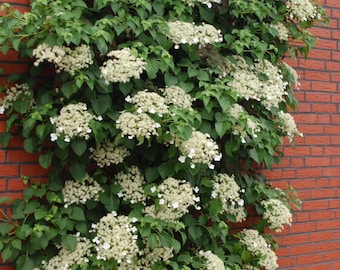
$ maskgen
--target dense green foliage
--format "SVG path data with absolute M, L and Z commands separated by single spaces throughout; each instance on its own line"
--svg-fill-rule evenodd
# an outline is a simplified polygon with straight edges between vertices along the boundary
M 279 230 L 267 213 L 275 213 L 275 207 L 263 202 L 280 201 L 288 213 L 299 203 L 292 190 L 283 191 L 272 187 L 261 174 L 260 170 L 280 161 L 282 137 L 287 136 L 293 141 L 294 135 L 300 135 L 286 111 L 289 107 L 294 109 L 297 104 L 293 91 L 297 84 L 295 72 L 283 62 L 284 55 L 307 55 L 315 40 L 307 30 L 315 23 L 325 19 L 322 8 L 307 1 L 310 6 L 300 7 L 284 0 L 230 0 L 214 1 L 164 0 L 31 0 L 31 11 L 22 14 L 5 3 L 1 8 L 8 14 L 0 18 L 0 50 L 5 54 L 10 50 L 17 50 L 23 59 L 33 59 L 26 73 L 8 75 L 8 85 L 1 87 L 7 96 L 2 99 L 1 107 L 7 116 L 6 133 L 1 134 L 1 144 L 6 147 L 13 133 L 23 137 L 25 150 L 30 153 L 38 152 L 40 165 L 49 170 L 47 185 L 28 181 L 22 200 L 12 202 L 12 215 L 0 222 L 0 248 L 3 260 L 15 261 L 17 269 L 51 269 L 48 263 L 58 257 L 72 269 L 223 269 L 212 265 L 211 257 L 202 255 L 210 252 L 223 261 L 224 269 L 275 269 L 266 263 L 271 255 L 262 250 L 256 252 L 246 244 L 244 231 L 236 232 L 229 229 L 242 226 L 237 223 L 255 214 L 260 216 L 250 229 L 256 229 L 275 250 L 276 246 L 274 239 L 267 229 Z M 101 221 L 111 213 L 118 229 L 126 216 L 134 219 L 132 233 L 138 239 L 129 246 L 137 245 L 138 253 L 131 251 L 132 262 L 122 262 L 116 256 L 102 258 L 102 252 L 115 249 L 99 235 Z M 85 238 L 92 242 L 85 260 L 67 260 Z M 181 90 L 183 100 L 163 101 L 167 98 L 165 89 Z M 76 196 L 83 186 L 89 189 L 78 200 L 67 197 L 66 185 Z M 124 79 L 112 77 L 129 73 L 139 60 L 139 71 Z M 171 28 L 173 22 L 188 22 L 185 33 L 178 27 Z M 117 153 L 123 159 L 119 162 L 108 161 L 110 153 Z M 110 59 L 117 60 L 119 65 L 115 71 L 110 70 Z M 135 118 L 135 124 L 126 124 L 123 116 Z M 190 29 L 203 36 L 190 40 Z M 172 254 L 163 260 L 157 250 Z M 129 48 L 128 54 L 118 58 L 123 48 Z M 132 129 L 140 124 L 134 132 L 125 128 L 125 124 Z M 74 112 L 69 105 L 80 106 Z M 152 125 L 144 128 L 146 121 L 151 121 Z M 190 106 L 180 103 L 186 98 Z M 152 104 L 153 97 L 161 103 Z M 150 263 L 150 253 L 156 260 Z M 209 40 L 214 33 L 218 39 Z M 284 223 L 289 224 L 289 214 Z M 183 36 L 176 40 L 178 32 Z M 96 187 L 97 194 L 91 193 Z M 115 227 L 111 224 L 112 235 Z M 203 31 L 208 25 L 213 27 Z M 240 91 L 250 90 L 249 94 Z

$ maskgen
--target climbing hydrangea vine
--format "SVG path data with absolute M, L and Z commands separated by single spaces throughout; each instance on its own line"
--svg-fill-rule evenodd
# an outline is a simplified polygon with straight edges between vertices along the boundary
M 284 190 L 273 187 L 260 172 L 280 161 L 283 137 L 287 137 L 293 145 L 295 136 L 302 136 L 289 111 L 298 105 L 293 92 L 298 89 L 297 72 L 284 61 L 285 56 L 307 55 L 315 40 L 308 30 L 313 24 L 327 22 L 324 10 L 311 0 L 153 0 L 31 0 L 29 11 L 20 12 L 6 3 L 1 5 L 0 32 L 0 49 L 2 54 L 17 52 L 28 66 L 27 72 L 2 76 L 0 111 L 6 118 L 6 130 L 0 136 L 1 146 L 6 147 L 13 136 L 21 136 L 26 152 L 39 154 L 39 164 L 47 170 L 48 182 L 40 183 L 26 175 L 23 179 L 26 185 L 22 198 L 9 202 L 2 196 L 0 232 L 0 248 L 2 260 L 12 262 L 19 270 L 80 269 L 158 270 L 165 269 L 193 269 L 222 270 L 261 269 L 272 270 L 278 267 L 274 232 L 279 232 L 292 223 L 293 210 L 300 202 L 290 187 Z M 246 221 L 250 218 L 257 221 L 252 224 Z

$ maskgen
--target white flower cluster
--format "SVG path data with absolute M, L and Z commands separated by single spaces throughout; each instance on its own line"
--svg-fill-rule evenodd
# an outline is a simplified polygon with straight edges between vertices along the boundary
M 123 162 L 125 158 L 129 156 L 131 154 L 125 146 L 116 146 L 115 143 L 107 140 L 98 145 L 96 149 L 91 149 L 91 158 L 96 161 L 97 165 L 102 168 L 106 166 L 109 166 L 113 164 L 118 164 Z
M 95 119 L 96 120 L 101 120 L 101 116 L 97 117 L 87 111 L 87 105 L 80 102 L 76 104 L 69 104 L 61 109 L 59 115 L 60 116 L 52 117 L 50 119 L 51 124 L 55 125 L 56 129 L 56 133 L 50 133 L 51 141 L 56 141 L 60 135 L 64 134 L 64 142 L 70 142 L 73 137 L 80 137 L 88 140 L 92 131 L 90 127 L 90 121 Z
M 168 114 L 169 112 L 168 106 L 165 98 L 154 92 L 149 92 L 146 90 L 142 91 L 140 91 L 135 95 L 131 98 L 130 96 L 127 96 L 125 100 L 132 103 L 136 105 L 137 109 L 137 113 L 145 113 L 156 114 L 161 117 L 162 117 L 163 114 Z
M 211 195 L 212 198 L 220 198 L 222 205 L 222 212 L 224 212 L 235 216 L 236 222 L 240 222 L 246 220 L 246 214 L 244 206 L 244 200 L 240 196 L 239 192 L 244 192 L 244 190 L 241 190 L 239 186 L 236 182 L 233 176 L 228 176 L 230 175 L 219 173 L 221 174 L 216 175 L 213 182 L 213 187 Z
M 173 21 L 168 23 L 169 30 L 167 35 L 170 40 L 172 40 L 175 45 L 175 48 L 179 48 L 179 44 L 190 44 L 188 45 L 198 44 L 201 46 L 206 46 L 207 44 L 218 43 L 223 41 L 222 35 L 220 30 L 218 30 L 213 26 L 208 24 L 204 24 L 197 26 L 193 23 L 178 21 Z
M 201 251 L 203 250 L 199 251 L 199 255 L 203 257 L 207 260 L 205 265 L 205 269 L 208 270 L 224 270 L 225 268 L 223 260 L 220 259 L 217 255 L 213 254 L 210 250 L 206 251 Z
M 133 139 L 135 137 L 144 137 L 148 139 L 153 135 L 158 136 L 157 130 L 161 125 L 152 119 L 149 115 L 145 113 L 135 114 L 129 112 L 123 111 L 120 115 L 116 122 L 116 127 L 122 131 L 121 136 L 127 135 L 129 139 Z
M 136 202 L 141 202 L 145 205 L 146 196 L 144 193 L 143 186 L 145 183 L 144 177 L 136 166 L 132 166 L 132 167 L 127 168 L 127 173 L 121 172 L 120 172 L 114 176 L 118 181 L 119 185 L 121 186 L 121 190 L 118 195 L 119 197 L 124 199 L 125 200 L 129 200 L 131 204 L 138 203 Z
M 277 263 L 277 257 L 275 253 L 270 247 L 270 246 L 263 237 L 264 236 L 261 236 L 257 230 L 251 229 L 245 229 L 241 232 L 240 243 L 244 245 L 245 245 L 248 250 L 254 255 L 260 257 L 259 261 L 258 262 L 261 267 L 259 268 L 254 268 L 256 269 L 276 270 L 279 266 Z
M 130 48 L 122 48 L 124 49 L 111 51 L 106 55 L 112 58 L 103 63 L 103 67 L 100 67 L 101 72 L 101 76 L 105 81 L 108 85 L 111 82 L 120 82 L 124 83 L 129 82 L 131 78 L 136 78 L 136 79 L 140 78 L 141 73 L 145 70 L 146 63 L 143 59 L 135 56 Z
M 235 91 L 237 95 L 247 100 L 252 99 L 259 101 L 269 110 L 272 108 L 277 108 L 280 102 L 284 101 L 284 95 L 287 95 L 286 89 L 289 84 L 283 80 L 283 76 L 280 69 L 266 60 L 252 64 L 247 64 L 244 58 L 238 56 L 234 56 L 236 61 L 234 62 L 227 60 L 226 65 L 226 75 L 232 76 L 233 80 L 226 84 Z
M 19 100 L 28 100 L 30 104 L 30 106 L 33 106 L 34 102 L 33 97 L 33 93 L 32 91 L 27 84 L 16 84 L 16 85 L 7 89 L 6 90 L 6 95 L 4 98 L 0 99 L 0 114 L 4 114 L 5 110 L 9 109 L 12 105 L 13 107 L 13 102 Z
M 164 96 L 165 100 L 166 100 L 167 104 L 171 104 L 178 108 L 191 109 L 192 105 L 192 103 L 194 100 L 189 94 L 185 93 L 185 92 L 181 87 L 177 86 L 171 86 L 164 88 L 160 89 L 160 90 Z
M 278 38 L 282 41 L 288 41 L 289 33 L 288 29 L 283 23 L 279 22 L 275 24 L 270 24 L 269 26 L 274 29 L 278 32 Z
M 280 232 L 284 229 L 284 225 L 286 224 L 291 225 L 292 219 L 292 214 L 290 211 L 280 200 L 276 199 L 267 199 L 269 200 L 262 201 L 261 204 L 265 209 L 265 211 L 262 218 L 266 219 L 269 224 L 269 228 L 275 230 L 276 232 Z
M 151 250 L 148 243 L 143 238 L 144 247 L 139 253 L 138 259 L 136 261 L 134 266 L 126 269 L 127 270 L 150 270 L 155 263 L 161 261 L 166 263 L 166 265 L 173 256 L 173 248 L 171 247 L 162 247 L 158 242 L 155 247 Z
M 158 192 L 159 201 L 157 206 L 155 205 L 147 206 L 144 210 L 145 214 L 164 221 L 171 222 L 175 222 L 185 214 L 189 212 L 189 208 L 196 205 L 200 200 L 200 198 L 195 196 L 193 189 L 190 184 L 183 180 L 178 180 L 170 177 L 164 180 L 158 187 L 154 186 L 152 189 L 152 192 Z
M 288 137 L 291 143 L 293 140 L 295 135 L 298 136 L 303 137 L 303 134 L 299 132 L 297 126 L 293 117 L 290 113 L 286 113 L 282 111 L 281 110 L 278 114 L 279 127 Z
M 286 3 L 289 15 L 291 19 L 297 19 L 301 21 L 306 21 L 310 19 L 314 19 L 319 17 L 320 15 L 317 11 L 316 7 L 308 0 L 288 0 Z
M 138 237 L 136 234 L 137 228 L 133 226 L 129 217 L 125 216 L 117 216 L 117 212 L 112 212 L 101 218 L 97 224 L 92 224 L 93 231 L 95 231 L 97 235 L 92 241 L 95 245 L 95 249 L 97 252 L 97 259 L 102 260 L 115 259 L 119 265 L 124 264 L 132 265 L 133 262 L 139 252 L 138 247 L 136 242 Z
M 214 164 L 213 166 L 212 161 L 221 161 L 222 155 L 218 150 L 218 145 L 211 138 L 209 134 L 206 134 L 199 131 L 193 131 L 192 136 L 187 140 L 185 140 L 178 138 L 175 139 L 175 144 L 183 155 L 179 157 L 179 162 L 184 163 L 187 157 L 191 162 L 191 167 L 195 169 L 195 164 L 199 163 L 208 164 L 210 169 L 214 169 Z
M 42 269 L 47 270 L 54 270 L 58 269 L 61 270 L 65 270 L 72 269 L 72 266 L 77 265 L 81 266 L 86 265 L 89 261 L 88 257 L 91 255 L 91 249 L 93 246 L 90 240 L 83 237 L 77 236 L 77 245 L 75 251 L 70 251 L 69 249 L 62 247 L 57 255 L 53 257 L 46 263 L 42 265 Z
M 99 199 L 99 193 L 103 192 L 103 190 L 99 183 L 95 181 L 90 177 L 87 174 L 84 179 L 80 181 L 67 180 L 64 185 L 62 192 L 64 199 L 65 207 L 66 207 L 70 204 L 84 204 L 89 200 L 93 200 L 98 201 Z
M 211 8 L 212 7 L 212 3 L 215 3 L 220 4 L 221 2 L 221 0 L 211 0 L 213 1 L 207 0 L 183 0 L 190 6 L 194 6 L 195 2 L 197 2 L 207 5 L 208 8 Z
M 236 123 L 232 128 L 233 128 L 233 134 L 240 137 L 242 143 L 246 143 L 246 139 L 248 135 L 253 136 L 251 137 L 255 138 L 259 135 L 257 135 L 261 130 L 261 129 L 257 122 L 255 122 L 255 118 L 251 118 L 251 117 L 245 110 L 242 106 L 236 103 L 235 103 L 228 109 L 228 113 L 236 119 L 234 120 L 240 121 L 245 119 L 246 123 L 246 125 L 241 125 L 240 123 Z
M 37 58 L 37 59 L 34 63 L 35 66 L 38 66 L 41 62 L 46 61 L 54 64 L 58 72 L 64 70 L 74 76 L 75 71 L 86 68 L 93 63 L 90 47 L 84 44 L 83 43 L 80 47 L 76 47 L 73 51 L 71 48 L 63 46 L 54 46 L 52 47 L 45 43 L 39 45 L 36 49 L 33 50 L 33 56 Z

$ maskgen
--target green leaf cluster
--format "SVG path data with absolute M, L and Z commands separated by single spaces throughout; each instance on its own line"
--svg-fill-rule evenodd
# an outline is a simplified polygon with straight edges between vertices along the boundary
M 36 183 L 25 176 L 24 183 L 28 185 L 23 192 L 23 198 L 10 203 L 10 216 L 6 198 L 1 198 L 0 249 L 2 260 L 15 263 L 18 270 L 31 270 L 60 255 L 60 247 L 70 253 L 77 249 L 79 236 L 96 243 L 95 225 L 110 212 L 137 220 L 134 224 L 138 248 L 141 252 L 134 257 L 136 265 L 139 260 L 151 260 L 150 269 L 203 269 L 208 261 L 200 255 L 200 251 L 210 251 L 222 261 L 226 269 L 243 269 L 247 264 L 260 268 L 261 254 L 254 256 L 239 240 L 233 229 L 239 221 L 236 214 L 225 210 L 225 205 L 232 207 L 234 202 L 214 196 L 215 178 L 219 173 L 233 176 L 238 187 L 239 200 L 237 207 L 259 215 L 258 222 L 251 225 L 276 249 L 275 238 L 267 231 L 270 225 L 263 215 L 266 210 L 260 202 L 270 199 L 280 200 L 291 212 L 300 205 L 292 187 L 284 191 L 274 188 L 261 173 L 261 169 L 267 169 L 281 160 L 282 137 L 292 135 L 284 128 L 279 116 L 298 105 L 294 95 L 296 79 L 292 70 L 284 64 L 283 56 L 306 56 L 316 40 L 308 30 L 314 23 L 327 22 L 324 10 L 313 2 L 317 16 L 306 21 L 292 20 L 285 0 L 230 0 L 219 3 L 200 0 L 31 0 L 30 11 L 21 13 L 9 4 L 2 4 L 1 8 L 6 14 L 0 18 L 0 51 L 4 54 L 14 51 L 20 52 L 22 59 L 28 59 L 28 71 L 22 74 L 12 74 L 6 78 L 8 84 L 0 87 L 4 94 L 12 86 L 23 84 L 28 85 L 29 93 L 7 104 L 6 96 L 0 100 L 6 115 L 6 130 L 0 136 L 1 145 L 6 147 L 13 135 L 23 137 L 23 148 L 29 153 L 38 153 L 41 167 L 48 170 L 48 183 Z M 230 69 L 230 63 L 236 63 L 241 56 L 248 65 L 268 61 L 279 70 L 286 84 L 284 97 L 277 107 L 267 108 L 256 97 L 245 98 L 229 85 L 236 79 Z M 123 111 L 138 115 L 139 107 L 128 100 L 145 89 L 164 98 L 163 88 L 178 87 L 192 100 L 191 108 L 168 105 L 168 112 L 163 115 L 147 112 L 150 119 L 159 125 L 156 133 L 149 137 L 136 137 L 122 136 L 122 130 L 117 127 L 117 122 Z M 156 190 L 169 178 L 182 179 L 191 186 L 196 203 L 173 222 L 147 213 L 147 207 L 154 206 L 156 211 L 163 209 L 161 192 Z M 55 49 L 67 48 L 71 51 L 83 45 L 88 46 L 93 62 L 87 67 L 78 69 L 72 74 L 62 69 L 57 71 L 57 63 L 48 60 L 34 66 L 33 50 L 43 44 Z M 113 59 L 106 54 L 129 47 L 132 54 L 146 62 L 139 76 L 123 81 L 106 82 L 100 69 Z M 54 121 L 68 104 L 86 103 L 88 113 L 95 117 L 90 121 L 88 137 L 76 136 L 68 139 L 63 131 L 57 130 Z M 188 22 L 194 25 L 210 25 L 219 30 L 222 41 L 203 45 L 185 42 L 189 33 L 183 33 L 183 42 L 177 45 L 168 37 L 170 21 Z M 184 161 L 181 144 L 193 137 L 193 131 L 200 131 L 216 143 L 221 159 L 212 160 L 211 164 L 203 163 L 192 164 L 188 153 Z M 64 198 L 65 186 L 70 180 L 83 186 L 88 176 L 102 188 L 97 197 L 78 203 L 67 203 Z M 120 269 L 120 262 L 114 258 L 101 260 L 94 245 L 84 263 L 75 263 L 68 269 Z M 123 147 L 130 153 L 122 161 L 99 165 L 94 158 L 96 150 L 108 141 L 116 148 Z M 117 175 L 121 172 L 129 172 L 132 166 L 137 166 L 143 180 L 141 186 L 136 186 L 139 178 L 135 174 L 129 192 Z M 146 197 L 144 201 L 135 201 L 129 198 L 128 193 L 138 192 Z M 289 38 L 283 39 L 275 25 L 280 24 L 286 28 Z M 163 260 L 158 253 L 154 262 L 149 258 L 158 252 L 165 253 L 170 250 L 171 256 Z M 113 159 L 108 145 L 100 155 L 107 160 Z M 245 109 L 238 117 L 230 112 L 236 105 Z M 260 82 L 271 80 L 266 74 L 257 75 Z M 255 132 L 249 123 L 255 123 L 259 131 Z M 74 126 L 78 125 L 78 119 L 74 119 Z

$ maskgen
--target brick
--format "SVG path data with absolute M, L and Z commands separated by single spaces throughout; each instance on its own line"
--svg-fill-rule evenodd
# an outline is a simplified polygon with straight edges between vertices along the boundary
M 304 254 L 313 253 L 315 249 L 315 245 L 313 244 L 309 244 L 307 245 L 303 245 L 293 246 L 289 248 L 289 250 L 290 254 L 296 256 L 296 255 L 300 255 Z
M 321 157 L 323 158 L 317 157 L 306 157 L 305 160 L 305 166 L 309 167 L 322 166 L 330 166 L 331 164 L 331 158 L 329 157 Z
M 305 265 L 310 264 L 321 263 L 323 260 L 323 255 L 321 254 L 310 254 L 312 255 L 307 255 L 299 256 L 297 259 L 297 264 L 300 265 Z M 321 269 L 321 268 L 318 269 L 322 270 Z
M 333 63 L 331 62 L 326 62 L 323 60 L 312 60 L 310 58 L 306 60 L 303 59 L 299 59 L 299 67 L 304 69 L 308 68 L 308 70 L 324 70 L 326 66 L 324 65 L 326 64 Z
M 9 180 L 8 181 L 8 191 L 21 191 L 27 186 L 23 183 L 22 179 L 11 179 Z
M 316 225 L 319 223 L 313 222 L 308 222 L 306 223 L 295 223 L 293 227 L 292 225 L 289 229 L 289 233 L 293 234 L 306 232 L 311 232 L 316 230 Z
M 0 167 L 0 177 L 17 176 L 19 175 L 19 166 L 17 165 L 6 164 L 6 165 L 1 164 Z
M 304 233 L 305 234 L 300 234 L 284 236 L 281 236 L 282 240 L 282 245 L 285 246 L 300 244 L 305 244 L 309 242 L 309 238 L 308 234 Z
M 331 144 L 331 136 L 326 136 L 322 135 L 318 136 L 312 135 L 314 136 L 308 135 L 310 136 L 305 136 L 305 144 L 308 145 L 324 145 Z
M 322 253 L 320 252 L 326 252 L 334 250 L 338 250 L 339 244 L 340 246 L 340 241 L 327 241 L 327 239 L 323 239 L 321 238 L 319 242 L 321 242 L 322 243 L 317 243 L 316 248 L 316 252 Z
M 318 94 L 310 92 L 305 94 L 305 101 L 308 102 L 323 102 L 330 103 L 331 101 L 331 94 L 329 93 L 318 93 Z
M 323 260 L 326 261 L 334 261 L 339 260 L 340 256 L 340 251 L 336 251 L 334 252 L 328 252 L 324 254 Z
M 325 221 L 318 221 L 316 225 L 317 225 L 316 227 L 318 231 L 327 230 L 331 230 L 338 229 L 340 226 L 340 220 L 327 220 Z
M 312 104 L 312 111 L 318 113 L 334 113 L 338 111 L 337 109 L 337 105 L 335 104 Z
M 316 91 L 329 92 L 333 92 L 333 93 L 337 91 L 337 85 L 336 83 L 328 82 L 312 82 L 311 85 L 311 89 Z
M 328 168 L 324 168 L 323 170 L 324 174 L 324 176 L 339 176 L 340 174 L 340 167 L 332 167 Z
M 37 177 L 38 176 L 45 176 L 47 174 L 47 170 L 43 169 L 39 164 L 25 164 L 21 165 L 21 175 Z
M 23 150 L 10 150 L 12 151 L 8 151 L 7 157 L 7 161 L 10 162 L 28 162 L 37 161 L 38 159 L 38 155 L 34 155 L 27 152 Z
M 281 269 L 285 269 L 286 267 L 290 267 L 295 265 L 295 258 L 279 258 L 278 261 L 278 263 Z
M 312 221 L 328 219 L 333 219 L 335 216 L 335 212 L 330 210 L 326 211 L 322 211 L 312 212 L 310 214 L 310 220 Z
M 325 71 L 310 71 L 309 69 L 309 71 L 305 73 L 304 79 L 306 80 L 315 81 L 337 81 L 338 78 L 340 80 L 337 76 L 333 76 L 333 74 L 332 73 L 332 78 L 330 73 Z M 336 74 L 339 75 L 340 78 L 340 74 Z
M 328 205 L 330 204 L 329 200 L 315 200 L 311 201 L 304 201 L 303 204 L 303 210 L 307 211 L 308 210 L 316 210 L 329 209 L 330 206 Z

